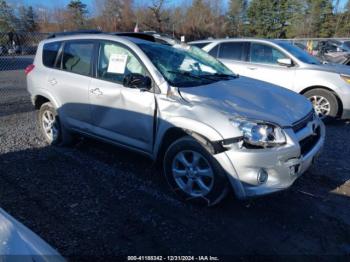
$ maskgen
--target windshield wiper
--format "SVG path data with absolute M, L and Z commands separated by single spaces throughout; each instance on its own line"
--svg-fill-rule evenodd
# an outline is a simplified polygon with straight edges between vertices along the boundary
M 176 71 L 168 70 L 167 72 L 174 74 L 176 74 L 180 75 L 194 78 L 198 79 L 202 79 L 202 77 L 200 76 L 194 75 L 189 72 L 185 71 Z
M 225 74 L 221 73 L 209 74 L 196 75 L 189 73 L 191 72 L 183 71 L 174 71 L 170 70 L 166 72 L 177 74 L 194 78 L 199 79 L 205 79 L 213 81 L 214 79 L 212 78 L 219 79 L 217 78 L 223 79 L 223 78 L 228 80 L 228 78 L 238 78 L 238 76 L 234 75 Z
M 221 73 L 216 73 L 212 74 L 206 74 L 202 76 L 209 77 L 227 78 L 225 79 L 229 78 L 234 78 L 234 79 L 238 78 L 238 75 L 233 75 Z

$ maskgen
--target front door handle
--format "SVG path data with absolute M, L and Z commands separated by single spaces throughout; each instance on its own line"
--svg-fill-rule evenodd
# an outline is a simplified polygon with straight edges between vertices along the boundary
M 93 88 L 95 89 L 91 89 L 90 92 L 92 94 L 99 96 L 103 95 L 103 92 L 98 88 Z
M 248 67 L 249 70 L 256 70 L 258 68 L 254 67 Z

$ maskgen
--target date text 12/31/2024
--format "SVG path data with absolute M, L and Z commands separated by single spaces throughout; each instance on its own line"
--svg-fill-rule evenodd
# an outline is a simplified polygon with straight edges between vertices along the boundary
M 218 257 L 214 256 L 128 256 L 127 259 L 129 261 L 220 261 L 220 259 Z

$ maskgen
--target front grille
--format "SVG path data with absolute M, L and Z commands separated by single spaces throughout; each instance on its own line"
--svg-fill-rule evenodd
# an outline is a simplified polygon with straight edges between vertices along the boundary
M 293 122 L 292 128 L 294 132 L 297 132 L 306 127 L 309 122 L 313 121 L 314 117 L 314 112 L 313 109 L 310 113 L 300 120 L 294 123 Z
M 319 140 L 321 135 L 321 132 L 320 127 L 317 127 L 314 134 L 310 136 L 305 138 L 298 143 L 300 143 L 301 153 L 303 156 L 307 154 L 312 150 Z

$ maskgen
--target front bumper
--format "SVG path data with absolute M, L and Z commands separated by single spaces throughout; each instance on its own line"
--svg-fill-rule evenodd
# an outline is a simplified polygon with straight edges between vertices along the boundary
M 231 149 L 222 153 L 215 155 L 216 158 L 228 174 L 229 179 L 238 198 L 243 199 L 250 197 L 268 194 L 285 189 L 291 186 L 297 178 L 307 170 L 318 156 L 324 144 L 325 138 L 325 125 L 318 119 L 308 123 L 306 127 L 296 133 L 290 128 L 284 129 L 286 133 L 287 141 L 286 145 L 282 147 L 269 148 L 265 149 L 249 149 L 239 148 L 237 144 L 233 145 Z M 268 174 L 268 180 L 264 183 L 260 184 L 258 180 L 258 174 L 260 169 L 264 169 Z M 315 135 L 313 142 L 306 147 L 304 141 L 310 140 Z M 315 130 L 319 132 L 316 137 Z

